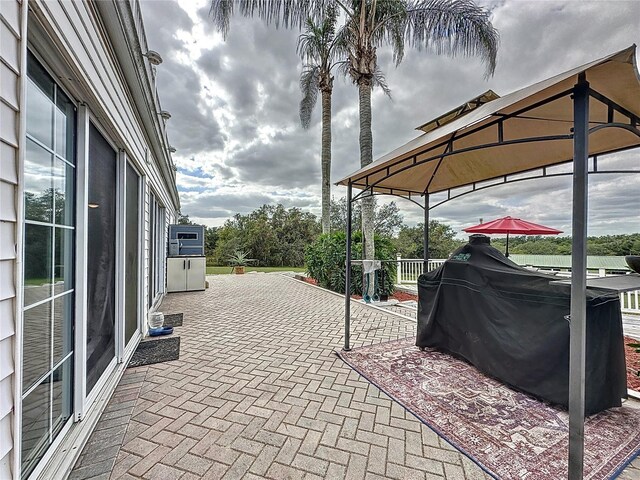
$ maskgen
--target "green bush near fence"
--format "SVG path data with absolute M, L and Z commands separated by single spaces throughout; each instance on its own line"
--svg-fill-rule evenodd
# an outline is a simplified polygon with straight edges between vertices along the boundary
M 307 267 L 307 271 L 311 277 L 318 281 L 318 285 L 339 293 L 345 293 L 346 234 L 341 231 L 322 235 L 306 249 L 305 260 Z M 394 290 L 396 275 L 396 264 L 386 262 L 381 265 L 385 273 L 385 284 L 383 289 L 381 283 L 381 272 L 377 271 L 378 285 L 377 294 L 391 294 Z M 375 236 L 375 258 L 382 260 L 395 260 L 396 256 L 392 242 L 387 238 Z M 363 278 L 361 265 L 355 263 L 352 267 L 351 294 L 362 295 Z M 352 246 L 352 259 L 362 259 L 362 232 L 354 232 Z

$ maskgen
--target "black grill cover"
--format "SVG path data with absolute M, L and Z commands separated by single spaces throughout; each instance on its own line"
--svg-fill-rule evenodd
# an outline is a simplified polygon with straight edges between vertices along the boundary
M 437 270 L 421 275 L 418 280 L 419 303 L 416 346 L 421 347 L 434 347 L 467 360 L 481 371 L 523 391 L 554 404 L 568 407 L 569 373 L 569 336 L 570 290 L 568 286 L 549 285 L 556 277 L 531 271 L 515 264 L 490 245 L 476 241 L 460 248 Z M 592 414 L 608 408 L 621 405 L 621 398 L 626 397 L 626 371 L 619 295 L 604 290 L 587 289 L 586 371 L 586 415 Z

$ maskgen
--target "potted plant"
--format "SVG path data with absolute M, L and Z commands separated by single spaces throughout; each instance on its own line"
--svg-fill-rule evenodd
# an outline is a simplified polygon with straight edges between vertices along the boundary
M 245 274 L 245 266 L 249 263 L 248 253 L 240 250 L 236 250 L 233 254 L 228 257 L 229 264 L 232 266 L 232 271 L 236 274 Z

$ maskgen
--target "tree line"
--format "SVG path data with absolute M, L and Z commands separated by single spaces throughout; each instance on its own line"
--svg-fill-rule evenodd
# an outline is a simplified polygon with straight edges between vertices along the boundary
M 571 237 L 519 236 L 509 238 L 509 252 L 515 254 L 546 255 L 571 255 Z M 602 256 L 621 256 L 635 254 L 640 254 L 640 233 L 629 234 L 598 236 L 587 237 L 587 255 Z M 498 248 L 504 251 L 505 239 L 501 238 L 492 240 L 492 244 Z
M 258 266 L 305 266 L 305 252 L 322 235 L 321 219 L 296 207 L 288 209 L 279 205 L 264 205 L 246 215 L 237 214 L 219 227 L 205 227 L 205 251 L 208 265 L 227 265 L 230 256 L 237 251 L 245 252 Z M 376 227 L 376 236 L 385 240 L 385 250 L 391 250 L 405 258 L 423 258 L 423 224 L 408 226 L 394 201 L 383 205 L 374 205 L 374 223 Z M 554 255 L 571 255 L 571 237 L 527 236 L 516 236 L 509 239 L 509 249 L 512 254 Z M 640 233 L 594 237 L 587 238 L 587 255 L 619 256 L 640 253 Z M 466 239 L 456 238 L 456 232 L 449 226 L 436 220 L 430 220 L 429 250 L 431 258 L 447 258 L 455 250 L 466 243 Z M 332 232 L 344 232 L 346 228 L 346 198 L 331 200 L 330 219 Z M 353 215 L 354 232 L 360 231 L 360 218 L 357 203 Z M 504 252 L 505 238 L 492 238 L 492 245 Z M 187 216 L 179 216 L 179 224 L 194 224 Z
M 250 213 L 245 215 L 237 214 L 227 221 L 220 227 L 205 227 L 205 253 L 208 265 L 228 265 L 230 257 L 237 252 L 245 252 L 255 266 L 303 266 L 305 250 L 320 234 L 320 225 L 315 215 L 297 208 L 286 209 L 282 204 L 276 205 L 264 205 Z M 188 216 L 180 216 L 179 223 L 192 224 Z

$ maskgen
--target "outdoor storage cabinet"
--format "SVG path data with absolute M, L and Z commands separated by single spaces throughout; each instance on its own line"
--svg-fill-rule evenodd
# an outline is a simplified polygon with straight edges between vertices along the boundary
M 202 256 L 182 256 L 180 257 L 171 257 L 167 258 L 167 292 L 178 292 L 204 290 L 205 286 L 206 257 Z

